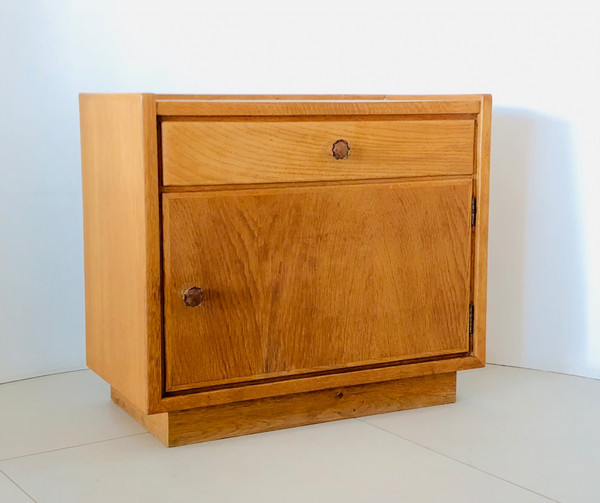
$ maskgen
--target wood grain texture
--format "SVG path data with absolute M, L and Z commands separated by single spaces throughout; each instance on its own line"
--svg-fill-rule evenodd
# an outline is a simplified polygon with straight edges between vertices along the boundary
M 131 416 L 149 431 L 164 444 L 168 446 L 169 438 L 169 418 L 167 413 L 160 413 L 150 415 L 136 407 L 127 397 L 111 386 L 111 400 L 117 405 L 127 412 Z
M 307 99 L 290 100 L 274 99 L 220 99 L 216 98 L 208 99 L 162 99 L 157 101 L 157 114 L 161 116 L 169 116 L 173 117 L 182 116 L 204 117 L 217 116 L 289 116 L 322 115 L 340 116 L 347 115 L 392 115 L 415 114 L 459 114 L 478 113 L 480 109 L 479 100 L 467 98 L 463 100 L 433 99 L 420 98 L 391 100 L 356 99 L 342 100 L 334 99 L 330 100 L 324 99 L 319 100 Z
M 372 100 L 381 101 L 424 101 L 428 102 L 435 101 L 473 101 L 479 103 L 482 96 L 481 94 L 426 95 L 402 95 L 368 94 L 252 94 L 239 94 L 235 95 L 221 94 L 155 94 L 157 102 L 177 100 L 189 100 L 200 101 L 215 100 L 219 101 L 230 100 L 238 101 L 243 100 L 257 100 L 262 101 L 266 100 L 297 101 L 301 100 L 310 101 L 346 101 L 351 100 L 368 101 Z
M 265 122 L 243 121 L 216 122 L 210 121 L 166 121 L 162 123 L 163 182 L 165 186 L 220 184 L 290 182 L 317 180 L 337 180 L 409 176 L 473 174 L 473 162 L 474 120 L 383 121 L 327 121 Z M 346 159 L 335 159 L 332 153 L 332 145 L 341 138 L 350 144 L 350 156 Z
M 271 189 L 276 188 L 288 188 L 293 187 L 297 188 L 320 187 L 329 187 L 344 186 L 350 184 L 354 186 L 359 185 L 368 185 L 386 183 L 400 183 L 430 181 L 430 182 L 449 181 L 458 181 L 473 180 L 472 175 L 443 175 L 439 176 L 427 176 L 372 178 L 365 179 L 343 180 L 310 181 L 302 182 L 275 182 L 267 184 L 261 183 L 257 183 L 210 185 L 160 186 L 160 193 L 190 193 L 224 191 L 249 190 L 255 189 L 259 190 L 267 188 Z
M 85 266 L 85 293 L 87 365 L 116 388 L 141 410 L 148 411 L 152 392 L 156 401 L 160 401 L 160 388 L 151 388 L 152 374 L 160 371 L 160 360 L 156 360 L 156 346 L 150 355 L 149 344 L 160 344 L 160 278 L 158 182 L 154 99 L 151 95 L 132 94 L 128 95 L 80 95 Z
M 329 389 L 334 387 L 359 385 L 367 383 L 378 382 L 454 372 L 471 369 L 481 368 L 483 364 L 480 360 L 473 356 L 467 353 L 453 357 L 447 357 L 414 362 L 409 361 L 399 364 L 393 363 L 388 366 L 377 366 L 365 368 L 356 368 L 342 369 L 335 372 L 292 376 L 289 380 L 261 381 L 241 384 L 185 393 L 168 394 L 164 396 L 157 411 L 162 412 L 174 411 L 272 397 Z
M 486 338 L 487 277 L 488 244 L 489 196 L 490 162 L 492 97 L 484 94 L 481 98 L 481 111 L 478 121 L 476 152 L 475 183 L 475 189 L 477 200 L 477 215 L 474 240 L 473 291 L 474 314 L 473 353 L 484 365 L 486 352 L 485 342 Z
M 485 359 L 486 282 L 491 99 L 488 95 L 426 96 L 241 95 L 81 95 L 82 159 L 84 198 L 84 235 L 85 247 L 88 365 L 127 396 L 126 400 L 137 410 L 145 412 L 166 412 L 322 390 L 330 388 L 450 372 L 483 366 Z M 466 175 L 430 176 L 427 180 L 438 182 L 472 180 L 473 193 L 478 199 L 477 223 L 471 235 L 472 245 L 471 299 L 475 306 L 475 328 L 471 343 L 472 351 L 453 356 L 441 354 L 425 361 L 408 359 L 396 364 L 392 361 L 370 365 L 326 368 L 310 374 L 278 373 L 272 371 L 264 375 L 275 378 L 249 382 L 236 382 L 237 377 L 223 385 L 164 394 L 162 378 L 161 305 L 158 199 L 158 170 L 156 128 L 157 114 L 175 110 L 173 121 L 251 122 L 264 123 L 350 122 L 437 121 L 471 121 L 475 135 L 471 171 Z M 244 190 L 262 191 L 265 184 L 244 182 L 244 184 L 168 186 L 163 191 L 228 192 L 242 195 Z M 304 189 L 326 186 L 331 189 L 343 187 L 349 180 L 270 181 L 267 187 L 285 189 L 293 186 Z M 386 180 L 373 178 L 353 179 L 351 185 L 379 185 L 392 182 L 386 174 Z M 394 182 L 417 181 L 403 175 Z M 172 120 L 167 113 L 163 121 Z
M 124 409 L 157 437 L 164 445 L 176 446 L 298 426 L 422 407 L 453 403 L 456 399 L 456 373 L 442 374 L 354 386 L 340 387 L 321 391 L 248 401 L 232 404 L 200 408 L 148 416 L 142 413 L 113 391 L 113 401 Z
M 226 383 L 468 351 L 468 309 L 469 297 L 471 180 L 375 184 L 354 186 L 274 189 L 175 194 L 163 195 L 166 372 L 167 390 L 182 390 L 209 384 Z M 205 302 L 198 308 L 187 307 L 180 292 L 194 285 L 205 291 Z

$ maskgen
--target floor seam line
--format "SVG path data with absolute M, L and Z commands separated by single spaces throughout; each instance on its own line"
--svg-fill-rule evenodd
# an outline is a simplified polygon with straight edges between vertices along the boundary
M 107 439 L 84 443 L 80 444 L 43 451 L 2 459 L 0 459 L 0 465 L 5 462 L 13 461 L 14 460 L 19 459 L 61 451 L 71 449 L 113 441 L 136 436 L 145 435 L 151 435 L 148 431 L 138 433 L 111 438 Z
M 423 445 L 415 441 L 393 432 L 372 424 L 360 418 L 356 418 L 361 422 L 378 430 L 384 432 L 401 439 L 423 448 L 448 459 L 457 462 L 475 470 L 522 489 L 555 503 L 561 503 L 560 501 L 547 496 L 527 487 L 506 479 L 500 476 L 468 463 L 444 453 L 435 450 L 425 445 Z
M 557 371 L 514 365 L 491 362 L 486 362 L 486 366 L 494 366 L 528 370 L 536 372 L 540 372 L 549 373 L 585 379 L 600 380 L 600 379 L 593 377 Z M 7 384 L 11 384 L 40 378 L 86 371 L 92 370 L 84 366 L 84 368 L 54 372 L 46 374 L 32 376 L 8 381 L 0 382 L 0 386 Z
M 30 499 L 35 503 L 38 503 L 36 499 L 35 499 L 22 487 L 12 478 L 3 470 L 0 467 L 0 473 L 1 473 L 13 484 Z
M 600 380 L 599 378 L 568 373 L 564 372 L 526 367 L 500 363 L 486 362 L 486 366 L 494 366 L 517 369 L 526 370 L 537 372 L 547 373 L 560 375 L 584 379 L 588 379 L 596 381 Z
M 58 375 L 76 373 L 91 370 L 87 368 L 82 368 L 70 370 L 55 372 L 51 372 L 51 373 L 33 376 L 8 381 L 0 382 L 0 386 L 8 384 L 12 384 L 20 382 L 27 381 L 35 379 L 49 377 Z

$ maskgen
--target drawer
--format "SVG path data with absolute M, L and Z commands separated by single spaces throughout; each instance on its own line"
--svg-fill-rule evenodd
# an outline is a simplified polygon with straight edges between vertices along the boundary
M 209 120 L 164 120 L 161 125 L 163 185 L 170 186 L 273 183 L 452 175 L 467 175 L 473 173 L 475 120 L 466 119 L 420 120 L 387 118 L 356 120 L 292 120 L 288 118 L 220 119 Z M 338 140 L 336 152 L 339 158 L 333 156 L 334 145 Z
M 173 391 L 267 379 L 283 379 L 296 375 L 385 364 L 412 359 L 466 353 L 469 349 L 469 313 L 472 180 L 440 180 L 250 189 L 171 193 L 163 195 L 164 304 L 166 390 Z

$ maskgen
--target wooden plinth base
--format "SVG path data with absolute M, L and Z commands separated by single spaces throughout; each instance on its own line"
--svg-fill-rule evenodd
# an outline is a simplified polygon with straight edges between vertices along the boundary
M 127 412 L 167 446 L 176 446 L 248 434 L 330 421 L 455 402 L 456 396 L 456 372 L 344 387 L 311 392 L 165 413 L 148 415 L 136 408 L 115 389 L 111 387 L 111 399 Z

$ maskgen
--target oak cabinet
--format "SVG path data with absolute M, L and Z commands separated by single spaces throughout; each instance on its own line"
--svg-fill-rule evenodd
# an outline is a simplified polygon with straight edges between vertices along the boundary
M 488 188 L 491 99 L 488 95 L 440 96 L 242 96 L 102 95 L 85 94 L 80 96 L 86 296 L 87 365 L 111 384 L 112 398 L 168 446 L 343 418 L 455 401 L 455 371 L 484 365 Z

